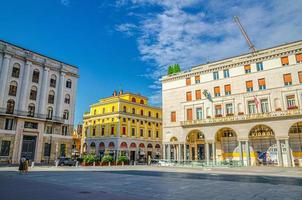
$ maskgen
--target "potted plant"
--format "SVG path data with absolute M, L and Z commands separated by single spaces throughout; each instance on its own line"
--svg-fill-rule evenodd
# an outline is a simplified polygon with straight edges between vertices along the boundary
M 234 116 L 234 114 L 233 113 L 230 113 L 226 114 L 226 116 Z
M 276 111 L 282 111 L 282 109 L 281 108 L 277 108 Z
M 105 155 L 102 159 L 101 161 L 103 165 L 104 162 L 104 164 L 108 164 L 110 166 L 113 161 L 113 160 L 112 156 L 109 155 Z
M 243 112 L 239 112 L 238 115 L 244 115 L 244 113 Z
M 214 116 L 217 118 L 222 117 L 222 114 L 218 114 Z
M 298 109 L 298 107 L 296 106 L 290 106 L 289 105 L 288 110 Z
M 124 164 L 128 162 L 128 158 L 125 156 L 120 156 L 118 159 L 118 163 L 119 163 L 123 164 L 121 165 L 124 166 Z
M 84 156 L 83 158 L 84 164 L 84 166 L 88 166 L 93 164 L 99 161 L 98 160 L 98 159 L 96 155 L 92 154 L 88 154 Z

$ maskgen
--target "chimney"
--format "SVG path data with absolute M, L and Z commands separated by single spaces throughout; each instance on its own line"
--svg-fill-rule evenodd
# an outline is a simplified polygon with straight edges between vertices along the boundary
M 117 91 L 115 90 L 114 89 L 113 96 L 117 96 Z
M 120 90 L 119 93 L 119 95 L 122 95 L 123 94 L 123 90 Z

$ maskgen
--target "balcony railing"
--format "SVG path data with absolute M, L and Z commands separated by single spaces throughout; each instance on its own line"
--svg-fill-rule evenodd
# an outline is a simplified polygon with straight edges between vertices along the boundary
M 203 125 L 219 123 L 227 123 L 239 121 L 258 120 L 268 119 L 277 118 L 281 118 L 291 116 L 291 117 L 296 116 L 301 116 L 302 114 L 302 110 L 300 109 L 296 109 L 292 110 L 278 111 L 273 112 L 263 113 L 249 114 L 245 114 L 229 116 L 225 116 L 214 118 L 210 118 L 198 120 L 185 121 L 181 121 L 181 126 L 186 126 Z
M 33 113 L 24 111 L 16 110 L 8 110 L 5 108 L 0 108 L 0 114 L 3 115 L 9 115 L 22 117 L 33 118 L 42 120 L 46 120 L 55 122 L 60 123 L 64 123 L 64 119 L 61 117 L 55 116 L 49 117 L 49 116 L 45 114 Z

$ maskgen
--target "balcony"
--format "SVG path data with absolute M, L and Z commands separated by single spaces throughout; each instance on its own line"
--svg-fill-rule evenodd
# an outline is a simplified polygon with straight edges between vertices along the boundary
M 266 113 L 246 114 L 235 115 L 231 116 L 225 116 L 214 118 L 210 118 L 198 120 L 185 121 L 181 121 L 181 126 L 185 127 L 190 126 L 195 126 L 197 125 L 202 126 L 206 126 L 212 124 L 216 124 L 233 123 L 245 121 L 258 121 L 283 118 L 290 117 L 301 117 L 302 115 L 302 110 L 300 109 L 292 109 L 290 110 L 281 111 L 277 111 Z

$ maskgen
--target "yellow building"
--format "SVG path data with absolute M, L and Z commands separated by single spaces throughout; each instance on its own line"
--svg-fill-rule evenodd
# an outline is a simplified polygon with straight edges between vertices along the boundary
M 149 156 L 152 158 L 161 158 L 162 128 L 162 113 L 161 108 L 153 107 L 149 106 L 147 98 L 138 94 L 118 92 L 114 91 L 113 95 L 109 97 L 101 99 L 99 102 L 90 106 L 90 112 L 85 113 L 83 117 L 83 122 L 82 147 L 81 151 L 83 154 L 92 153 L 101 157 L 107 152 L 115 158 L 120 155 L 126 155 L 131 161 L 146 160 Z

